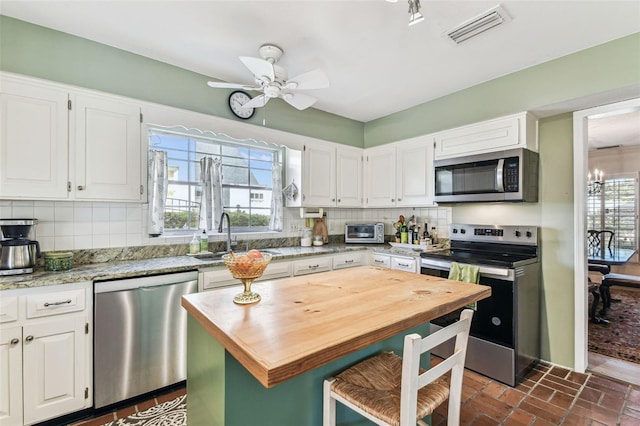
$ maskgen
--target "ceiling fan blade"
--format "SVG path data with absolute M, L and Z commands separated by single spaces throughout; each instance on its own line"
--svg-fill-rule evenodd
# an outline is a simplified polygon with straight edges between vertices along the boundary
M 303 110 L 309 107 L 315 103 L 317 99 L 311 96 L 305 94 L 297 93 L 285 93 L 280 96 L 286 101 L 286 102 L 299 110 Z
M 259 95 L 253 98 L 249 101 L 241 106 L 244 108 L 253 108 L 262 107 L 268 102 L 269 98 L 267 97 L 263 94 L 264 95 Z
M 303 90 L 312 89 L 318 89 L 327 88 L 330 86 L 329 81 L 326 75 L 321 70 L 317 69 L 299 75 L 295 77 L 288 80 L 285 87 L 287 88 Z
M 243 84 L 235 83 L 219 82 L 209 81 L 208 80 L 207 85 L 213 88 L 230 88 L 230 89 L 234 88 L 248 90 L 261 90 L 261 88 L 257 87 L 255 87 Z
M 263 59 L 258 58 L 241 56 L 240 59 L 249 70 L 258 78 L 263 77 L 267 77 L 270 81 L 274 81 L 275 75 L 273 65 L 269 62 Z

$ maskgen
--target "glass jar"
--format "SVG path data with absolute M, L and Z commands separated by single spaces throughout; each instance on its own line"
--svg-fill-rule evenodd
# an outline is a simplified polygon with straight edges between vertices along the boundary
M 310 228 L 304 228 L 302 229 L 301 242 L 301 246 L 304 247 L 310 247 L 312 244 L 312 229 Z

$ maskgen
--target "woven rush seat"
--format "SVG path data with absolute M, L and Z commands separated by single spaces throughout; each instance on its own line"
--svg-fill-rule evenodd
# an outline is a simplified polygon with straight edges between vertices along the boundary
M 355 365 L 339 374 L 335 378 L 332 389 L 333 391 L 360 408 L 394 426 L 400 426 L 400 402 L 402 367 L 402 358 L 392 352 L 384 352 Z M 418 397 L 416 421 L 430 414 L 449 397 L 449 384 L 446 378 L 442 377 L 418 390 Z M 420 369 L 421 374 L 426 370 Z

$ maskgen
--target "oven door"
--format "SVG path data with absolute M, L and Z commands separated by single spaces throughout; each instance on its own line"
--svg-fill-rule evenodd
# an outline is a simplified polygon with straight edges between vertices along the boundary
M 514 349 L 514 284 L 515 270 L 508 268 L 488 267 L 480 266 L 480 277 L 479 284 L 491 287 L 491 296 L 477 302 L 475 311 L 472 321 L 470 333 L 474 337 Z M 431 259 L 421 258 L 421 274 L 447 278 L 448 276 L 451 262 Z M 432 323 L 444 327 L 458 320 L 462 308 L 446 315 L 431 321 Z

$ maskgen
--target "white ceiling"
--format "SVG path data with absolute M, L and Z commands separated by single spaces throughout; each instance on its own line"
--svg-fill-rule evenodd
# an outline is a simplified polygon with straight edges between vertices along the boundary
M 590 150 L 617 147 L 627 147 L 633 145 L 640 145 L 640 111 L 636 110 L 632 111 L 621 110 L 613 114 L 607 114 L 603 116 L 588 117 L 588 144 Z
M 507 0 L 500 2 L 512 20 L 459 45 L 444 37 L 443 33 L 466 20 L 497 5 L 498 1 L 421 0 L 424 22 L 408 27 L 408 2 L 389 3 L 383 0 L 283 1 L 199 1 L 179 0 L 169 1 L 137 0 L 63 1 L 1 0 L 0 10 L 2 14 L 93 40 L 229 82 L 252 83 L 251 75 L 237 56 L 259 56 L 258 47 L 265 43 L 274 43 L 286 51 L 279 63 L 293 76 L 317 68 L 323 70 L 330 78 L 331 88 L 306 92 L 318 98 L 315 108 L 349 118 L 366 122 L 534 65 L 640 31 L 640 1 L 529 1 Z

